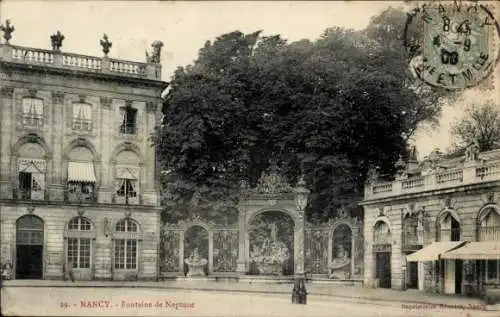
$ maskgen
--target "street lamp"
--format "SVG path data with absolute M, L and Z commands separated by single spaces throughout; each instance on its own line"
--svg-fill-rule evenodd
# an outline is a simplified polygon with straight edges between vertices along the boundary
M 299 248 L 301 262 L 298 263 L 297 273 L 294 280 L 294 286 L 292 292 L 292 303 L 297 304 L 307 304 L 307 291 L 305 285 L 305 275 L 303 265 L 304 252 L 303 239 Z M 306 188 L 306 184 L 302 175 L 294 189 L 294 199 L 297 210 L 300 217 L 304 217 L 304 211 L 307 205 L 308 197 L 310 191 Z M 302 231 L 299 235 L 303 237 L 303 232 L 304 228 L 302 227 L 298 229 Z M 303 222 L 295 224 L 303 226 Z
M 301 176 L 294 190 L 294 194 L 295 194 L 294 198 L 297 210 L 300 211 L 304 211 L 305 207 L 307 206 L 308 196 L 310 192 L 306 187 L 306 184 L 304 180 L 303 176 Z

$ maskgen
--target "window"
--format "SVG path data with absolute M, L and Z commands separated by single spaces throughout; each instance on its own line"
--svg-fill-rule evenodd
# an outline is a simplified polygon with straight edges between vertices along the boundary
M 23 98 L 23 124 L 28 126 L 37 127 L 41 127 L 43 124 L 43 102 L 41 99 L 33 98 Z
M 137 269 L 137 257 L 138 243 L 137 239 L 115 239 L 115 255 L 114 253 L 115 261 L 115 269 Z M 129 219 L 125 219 L 118 222 L 115 227 L 115 231 L 118 233 L 137 233 L 138 228 L 136 223 Z
M 120 132 L 124 134 L 136 134 L 137 130 L 136 126 L 137 114 L 137 109 L 135 109 L 129 106 L 121 108 L 121 112 L 122 120 L 120 127 Z
M 73 129 L 75 130 L 88 131 L 92 130 L 92 107 L 88 104 L 79 103 L 77 104 L 73 104 Z
M 44 175 L 40 169 L 38 169 L 34 162 L 26 161 L 20 164 L 20 170 L 18 175 L 19 181 L 19 198 L 23 199 L 32 200 L 44 200 Z
M 90 268 L 91 262 L 91 238 L 85 234 L 92 230 L 92 226 L 89 220 L 81 217 L 77 217 L 72 219 L 68 224 L 68 230 L 71 234 L 67 242 L 67 259 L 68 267 L 73 268 L 87 269 Z
M 486 282 L 490 282 L 499 283 L 500 281 L 500 261 L 498 260 L 487 260 L 483 261 L 485 276 L 484 274 Z
M 127 199 L 128 198 L 133 198 L 137 197 L 136 186 L 136 180 L 128 179 L 119 179 L 119 187 L 117 191 L 117 196 L 120 197 Z
M 479 232 L 479 241 L 500 241 L 500 215 L 495 208 L 488 208 L 484 213 L 484 217 L 481 217 L 479 225 L 480 225 Z
M 68 162 L 68 200 L 74 202 L 92 202 L 96 200 L 95 187 L 96 180 L 94 166 L 92 161 L 90 161 L 93 158 L 89 152 L 90 157 L 85 158 L 89 161 L 80 162 L 74 162 L 72 161 Z M 77 147 L 69 155 L 73 155 L 76 153 L 80 152 Z M 86 148 L 85 151 L 89 151 Z

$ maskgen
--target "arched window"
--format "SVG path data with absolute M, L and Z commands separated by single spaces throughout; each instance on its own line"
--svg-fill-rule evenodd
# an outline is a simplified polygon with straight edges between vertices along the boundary
M 438 219 L 438 225 L 439 241 L 460 241 L 460 224 L 457 214 L 452 210 L 445 210 Z
M 88 131 L 92 130 L 92 107 L 90 104 L 82 103 L 74 103 L 73 105 L 72 120 L 72 124 L 73 130 Z
M 44 200 L 45 192 L 45 179 L 46 167 L 45 152 L 44 148 L 37 143 L 25 143 L 19 148 L 18 171 L 18 182 L 19 186 L 18 191 L 18 199 L 35 200 Z
M 138 226 L 136 222 L 128 218 L 119 221 L 115 226 L 115 232 L 114 241 L 115 245 L 114 260 L 114 268 L 117 269 L 136 270 L 138 266 Z
M 23 108 L 23 124 L 26 126 L 35 127 L 39 127 L 43 126 L 43 100 L 36 98 L 23 98 L 22 102 Z
M 373 235 L 373 244 L 378 245 L 391 245 L 391 234 L 389 226 L 385 221 L 380 220 L 375 223 L 374 228 Z
M 489 241 L 493 240 L 497 241 L 500 240 L 500 214 L 495 207 L 489 207 L 484 209 L 480 212 L 479 225 L 479 234 L 478 241 Z
M 68 172 L 68 200 L 74 202 L 94 202 L 96 199 L 95 191 L 96 179 L 92 153 L 88 148 L 80 146 L 81 147 L 76 147 L 69 153 Z
M 500 241 L 500 213 L 496 206 L 489 206 L 482 209 L 479 213 L 478 223 L 479 227 L 478 238 L 479 241 Z M 500 282 L 500 260 L 483 260 L 482 262 L 483 270 L 485 278 L 488 282 L 496 283 Z
M 67 267 L 75 269 L 90 269 L 92 260 L 92 239 L 95 235 L 92 224 L 88 219 L 81 217 L 75 217 L 69 221 L 66 232 L 67 242 Z

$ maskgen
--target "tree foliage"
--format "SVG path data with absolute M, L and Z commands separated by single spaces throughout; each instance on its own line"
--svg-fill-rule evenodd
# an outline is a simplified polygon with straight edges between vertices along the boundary
M 420 122 L 435 120 L 439 114 L 443 92 L 422 90 L 410 73 L 400 37 L 388 42 L 396 30 L 404 31 L 404 12 L 392 9 L 374 20 L 366 30 L 356 31 L 340 28 L 327 29 L 316 41 L 303 40 L 289 43 L 279 36 L 260 37 L 260 31 L 246 35 L 238 31 L 222 35 L 213 42 L 207 42 L 192 65 L 177 69 L 164 105 L 164 121 L 155 138 L 162 169 L 168 172 L 164 178 L 166 210 L 164 219 L 171 221 L 194 210 L 209 217 L 235 216 L 234 204 L 238 198 L 239 182 L 244 177 L 253 186 L 271 158 L 278 160 L 283 172 L 293 184 L 302 171 L 312 192 L 307 214 L 315 219 L 323 219 L 334 215 L 338 207 L 355 206 L 355 200 L 360 197 L 368 170 L 375 165 L 385 172 L 392 172 L 395 161 L 405 152 L 408 140 Z M 203 198 L 193 205 L 192 198 L 195 193 Z M 392 24 L 390 28 L 379 28 L 386 21 Z
M 500 105 L 496 104 L 493 100 L 489 100 L 482 104 L 472 104 L 468 106 L 463 117 L 452 124 L 451 133 L 455 140 L 454 145 L 454 152 L 461 153 L 465 151 L 466 147 L 472 144 L 476 144 L 479 148 L 480 151 L 487 151 L 495 149 L 500 146 Z

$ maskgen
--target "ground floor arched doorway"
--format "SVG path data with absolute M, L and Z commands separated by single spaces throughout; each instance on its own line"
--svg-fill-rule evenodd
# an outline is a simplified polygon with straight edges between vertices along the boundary
M 43 220 L 36 216 L 32 215 L 26 215 L 18 219 L 16 223 L 16 279 L 43 279 L 43 255 L 44 233 L 44 224 Z

